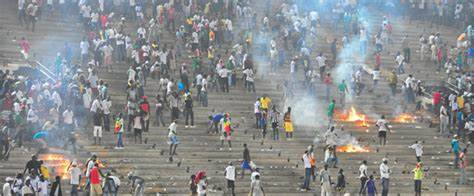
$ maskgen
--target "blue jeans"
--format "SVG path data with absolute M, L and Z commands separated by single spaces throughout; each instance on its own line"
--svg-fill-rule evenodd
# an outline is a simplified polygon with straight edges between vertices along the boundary
M 78 185 L 73 185 L 72 184 L 71 189 L 70 195 L 73 196 L 78 196 L 79 195 L 78 192 Z
M 387 178 L 382 178 L 382 183 L 381 181 L 382 187 L 382 196 L 388 196 L 389 188 L 389 179 Z
M 302 188 L 305 189 L 309 189 L 310 180 L 311 176 L 311 168 L 305 168 L 305 176 L 303 186 Z
M 124 133 L 118 133 L 117 136 L 117 147 L 124 147 L 123 142 L 122 134 Z

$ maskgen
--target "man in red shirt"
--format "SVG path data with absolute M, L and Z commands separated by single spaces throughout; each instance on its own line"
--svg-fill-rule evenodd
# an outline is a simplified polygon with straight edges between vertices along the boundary
M 437 116 L 439 114 L 441 99 L 441 92 L 439 91 L 437 91 L 433 93 L 433 98 L 432 102 L 434 111 Z
M 101 184 L 101 175 L 99 170 L 98 163 L 95 163 L 94 166 L 90 172 L 89 179 L 90 177 L 90 196 L 98 196 L 102 195 L 102 188 L 100 184 Z
M 324 82 L 326 89 L 326 94 L 325 99 L 328 100 L 329 100 L 330 94 L 330 90 L 332 83 L 332 79 L 330 73 L 326 73 L 328 74 L 324 77 Z

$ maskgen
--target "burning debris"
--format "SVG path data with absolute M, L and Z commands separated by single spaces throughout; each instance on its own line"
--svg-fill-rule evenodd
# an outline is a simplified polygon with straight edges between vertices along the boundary
M 401 114 L 395 117 L 394 122 L 403 123 L 415 123 L 417 119 L 417 117 L 409 114 L 408 113 L 405 113 Z
M 63 179 L 69 179 L 70 177 L 68 173 L 68 170 L 70 166 L 71 162 L 68 160 L 64 154 L 49 153 L 51 154 L 43 154 L 39 155 L 39 160 L 43 160 L 44 164 L 50 171 L 53 177 L 54 176 L 59 176 Z
M 350 122 L 354 122 L 357 126 L 364 127 L 370 127 L 369 122 L 368 124 L 368 119 L 366 115 L 358 112 L 352 105 L 349 110 L 342 114 L 339 114 L 338 117 L 341 121 Z
M 336 152 L 354 153 L 361 152 L 370 152 L 370 148 L 366 146 L 361 146 L 357 144 L 347 144 L 349 145 L 341 146 L 337 146 L 336 148 Z

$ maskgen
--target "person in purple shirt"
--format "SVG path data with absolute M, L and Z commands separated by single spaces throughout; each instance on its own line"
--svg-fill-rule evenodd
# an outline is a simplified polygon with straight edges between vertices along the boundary
M 375 184 L 374 176 L 372 175 L 370 175 L 369 179 L 366 183 L 366 184 L 365 188 L 366 186 L 368 196 L 373 196 L 377 195 L 377 192 Z

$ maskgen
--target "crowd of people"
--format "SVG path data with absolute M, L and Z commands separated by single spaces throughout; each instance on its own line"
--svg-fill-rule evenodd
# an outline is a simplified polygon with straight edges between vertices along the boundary
M 376 85 L 386 77 L 390 87 L 390 99 L 398 101 L 396 95 L 401 88 L 403 96 L 401 100 L 405 108 L 415 105 L 421 110 L 421 99 L 428 95 L 433 99 L 431 111 L 439 117 L 440 134 L 452 136 L 451 147 L 454 158 L 453 165 L 461 172 L 460 185 L 466 182 L 467 153 L 469 137 L 474 128 L 470 106 L 472 89 L 470 71 L 474 54 L 472 22 L 472 3 L 461 1 L 433 1 L 433 5 L 423 1 L 319 1 L 313 6 L 304 6 L 303 1 L 285 1 L 277 6 L 265 0 L 263 10 L 257 10 L 252 0 L 217 0 L 213 1 L 189 0 L 141 0 L 119 1 L 92 0 L 60 1 L 18 0 L 18 22 L 34 32 L 36 23 L 55 14 L 64 21 L 79 21 L 85 33 L 78 47 L 67 42 L 58 51 L 51 69 L 56 78 L 52 79 L 35 72 L 23 76 L 7 71 L 1 71 L 2 126 L 0 151 L 1 159 L 8 160 L 11 150 L 28 146 L 38 150 L 26 165 L 25 170 L 14 178 L 8 177 L 3 188 L 3 195 L 62 195 L 61 176 L 49 176 L 48 169 L 37 156 L 53 148 L 61 148 L 76 154 L 78 138 L 100 147 L 115 138 L 104 138 L 104 132 L 112 132 L 116 136 L 114 144 L 116 150 L 125 149 L 124 136 L 131 135 L 135 138 L 126 145 L 143 144 L 143 135 L 150 131 L 150 124 L 168 128 L 169 160 L 175 156 L 180 140 L 178 124 L 191 129 L 196 128 L 193 107 L 208 107 L 208 93 L 226 94 L 242 86 L 249 95 L 258 93 L 257 74 L 270 76 L 289 71 L 282 85 L 284 104 L 279 105 L 267 95 L 259 96 L 254 104 L 256 137 L 260 137 L 262 146 L 266 140 L 267 127 L 271 128 L 272 140 L 279 141 L 281 127 L 287 140 L 294 140 L 294 122 L 291 104 L 285 101 L 297 96 L 296 92 L 300 87 L 313 98 L 320 93 L 329 104 L 327 112 L 328 128 L 326 135 L 334 135 L 335 109 L 344 110 L 348 97 L 370 92 L 384 92 Z M 434 10 L 432 22 L 443 24 L 453 21 L 463 29 L 454 45 L 449 45 L 446 37 L 437 32 L 419 36 L 419 48 L 414 48 L 407 35 L 396 41 L 390 17 L 384 15 L 373 29 L 360 7 L 382 5 L 390 16 L 398 8 L 412 18 L 429 15 L 427 9 Z M 72 196 L 81 189 L 92 195 L 117 194 L 121 181 L 110 172 L 101 173 L 107 169 L 94 155 L 85 162 L 83 172 L 79 161 L 72 161 L 68 168 Z M 347 183 L 344 169 L 340 168 L 334 183 L 329 168 L 337 167 L 336 145 L 326 142 L 325 159 L 317 172 L 314 145 L 307 148 L 302 158 L 306 175 L 301 190 L 309 191 L 312 183 L 319 176 L 321 195 L 330 195 L 334 192 L 343 194 Z M 225 141 L 232 152 L 232 138 L 237 127 L 226 108 L 213 109 L 209 117 L 208 134 L 219 136 L 219 150 L 223 150 Z M 359 166 L 360 194 L 377 195 L 376 181 L 380 179 L 383 195 L 388 195 L 391 170 L 389 164 L 390 157 L 385 157 L 379 167 L 380 178 L 367 171 L 367 160 Z M 417 66 L 432 66 L 440 72 L 447 72 L 449 90 L 430 92 L 406 68 Z M 249 169 L 251 176 L 250 195 L 265 195 L 259 167 L 250 159 L 250 149 L 244 144 L 241 179 Z M 370 72 L 363 66 L 348 67 L 348 74 L 341 76 L 330 73 L 344 55 L 345 51 L 351 51 L 351 58 L 370 59 L 373 68 Z M 111 86 L 121 83 L 109 83 L 102 79 L 104 73 L 123 74 L 125 83 L 125 103 L 119 103 L 109 95 Z M 422 161 L 423 147 L 421 140 L 408 147 L 415 150 L 416 162 L 413 171 L 416 195 L 420 195 L 424 169 Z M 330 30 L 341 33 L 341 38 L 327 39 L 330 52 L 317 54 L 312 48 L 319 47 L 316 42 L 328 21 Z M 209 189 L 205 171 L 198 171 L 189 182 L 192 194 L 205 195 Z M 390 122 L 383 116 L 375 123 L 380 147 L 385 146 Z M 229 193 L 235 195 L 236 162 L 229 162 L 224 173 Z M 131 173 L 128 178 L 136 195 L 144 195 L 145 179 Z M 19 43 L 25 58 L 29 59 L 30 43 L 23 37 Z M 394 59 L 393 65 L 382 64 L 381 56 L 388 54 Z M 125 64 L 128 68 L 125 74 L 116 64 Z M 119 110 L 113 110 L 112 100 L 117 105 L 125 105 Z M 401 46 L 394 55 L 387 52 L 399 46 L 398 41 Z M 336 82 L 337 94 L 330 92 Z M 325 89 L 319 92 L 318 85 L 323 85 Z M 419 52 L 419 62 L 413 54 Z

